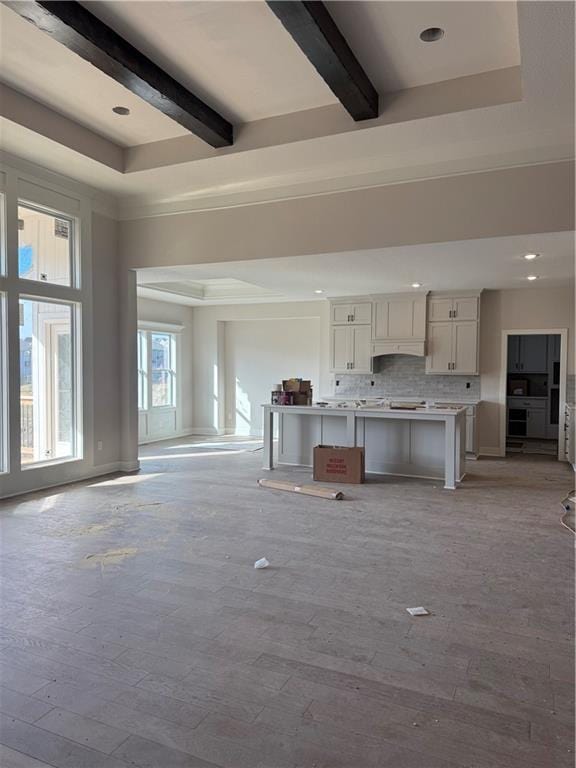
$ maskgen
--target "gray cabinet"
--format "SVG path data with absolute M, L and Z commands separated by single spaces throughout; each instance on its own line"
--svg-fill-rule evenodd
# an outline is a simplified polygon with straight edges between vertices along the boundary
M 508 373 L 525 373 L 544 374 L 548 372 L 548 337 L 544 334 L 532 334 L 528 335 L 513 335 L 508 337 Z

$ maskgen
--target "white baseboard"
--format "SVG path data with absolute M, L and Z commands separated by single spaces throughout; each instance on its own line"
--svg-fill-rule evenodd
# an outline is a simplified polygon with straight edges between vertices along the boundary
M 494 457 L 503 458 L 506 456 L 501 453 L 500 449 L 496 447 L 480 447 L 479 452 L 479 456 Z
M 194 430 L 190 429 L 184 429 L 167 434 L 147 437 L 139 440 L 138 444 L 141 445 L 166 441 L 187 437 L 197 434 Z
M 103 476 L 118 473 L 129 473 L 136 472 L 140 469 L 140 465 L 139 461 L 125 462 L 120 461 L 96 466 L 74 477 L 67 480 L 60 479 L 16 491 L 0 496 L 0 499 L 7 499 L 23 495 L 61 486 L 66 486 Z

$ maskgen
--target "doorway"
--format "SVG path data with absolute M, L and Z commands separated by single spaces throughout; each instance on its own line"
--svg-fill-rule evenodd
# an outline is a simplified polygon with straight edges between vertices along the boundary
M 504 413 L 501 425 L 501 455 L 507 455 L 515 453 L 550 455 L 564 461 L 565 455 L 563 435 L 566 380 L 566 330 L 503 331 L 501 391 L 500 395 Z

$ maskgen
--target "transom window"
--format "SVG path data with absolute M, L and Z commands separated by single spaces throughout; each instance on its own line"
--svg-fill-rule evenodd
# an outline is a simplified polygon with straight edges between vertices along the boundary
M 18 207 L 18 270 L 19 278 L 68 286 L 72 285 L 72 271 L 74 256 L 74 221 L 21 203 Z

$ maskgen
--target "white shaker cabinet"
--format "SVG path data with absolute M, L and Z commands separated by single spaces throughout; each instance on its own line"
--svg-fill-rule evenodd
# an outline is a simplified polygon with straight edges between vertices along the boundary
M 372 373 L 371 352 L 371 325 L 344 326 L 332 325 L 330 329 L 331 371 L 335 373 L 368 373 Z
M 361 302 L 339 303 L 331 303 L 331 323 L 343 325 L 356 325 L 371 324 L 372 320 L 372 301 L 359 301 Z
M 479 355 L 479 295 L 476 291 L 469 294 L 439 295 L 430 295 L 428 303 L 427 345 L 426 374 L 463 375 L 476 375 L 479 371 L 478 359 Z

